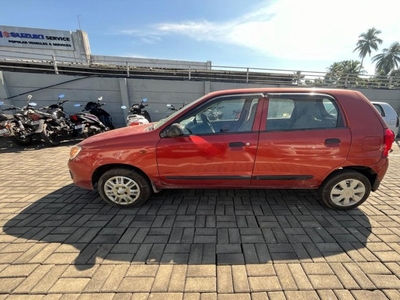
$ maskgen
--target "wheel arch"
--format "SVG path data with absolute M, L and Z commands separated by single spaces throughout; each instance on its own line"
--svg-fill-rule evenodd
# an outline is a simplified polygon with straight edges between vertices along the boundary
M 369 181 L 371 185 L 371 189 L 372 191 L 376 191 L 379 185 L 380 184 L 376 185 L 377 181 L 377 176 L 376 172 L 372 169 L 367 167 L 361 166 L 347 166 L 339 169 L 337 169 L 328 175 L 324 180 L 321 185 L 328 180 L 337 174 L 347 170 L 350 171 L 355 171 L 360 173 L 364 175 Z
M 152 188 L 154 192 L 157 192 L 152 181 L 147 174 L 140 169 L 134 166 L 125 164 L 107 164 L 109 165 L 104 165 L 97 168 L 94 172 L 92 176 L 92 184 L 93 186 L 97 185 L 98 182 L 102 174 L 103 174 L 107 171 L 114 168 L 124 168 L 122 169 L 132 170 L 142 175 L 148 182 Z

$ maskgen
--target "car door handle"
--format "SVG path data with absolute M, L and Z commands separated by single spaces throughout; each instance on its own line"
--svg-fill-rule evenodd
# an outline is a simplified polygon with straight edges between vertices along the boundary
M 329 139 L 326 139 L 325 141 L 325 145 L 329 146 L 328 145 L 340 144 L 341 140 L 337 138 L 333 138 Z
M 245 145 L 245 143 L 243 142 L 230 142 L 229 145 L 230 149 L 232 147 L 244 147 Z

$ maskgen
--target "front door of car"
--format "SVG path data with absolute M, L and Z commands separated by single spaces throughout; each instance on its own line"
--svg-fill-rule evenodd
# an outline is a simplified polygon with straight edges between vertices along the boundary
M 186 134 L 176 137 L 162 137 L 157 146 L 157 161 L 160 179 L 163 184 L 173 187 L 231 187 L 250 186 L 252 172 L 256 155 L 258 138 L 258 128 L 261 117 L 261 111 L 256 111 L 262 95 L 238 95 L 212 99 L 199 108 L 194 108 L 173 123 L 179 124 Z M 164 131 L 168 132 L 168 126 Z
M 252 186 L 271 188 L 316 188 L 331 171 L 337 169 L 345 162 L 350 149 L 351 135 L 350 129 L 345 125 L 340 108 L 335 99 L 327 95 L 321 95 L 314 93 L 300 93 L 296 94 L 286 94 L 270 95 L 265 103 L 264 111 L 267 111 L 261 123 L 259 144 L 252 182 Z

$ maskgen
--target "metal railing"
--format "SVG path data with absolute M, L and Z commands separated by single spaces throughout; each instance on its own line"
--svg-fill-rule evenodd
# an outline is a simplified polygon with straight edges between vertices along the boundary
M 35 54 L 23 52 L 14 52 L 1 51 L 0 56 L 0 70 L 10 71 L 46 73 L 86 76 L 121 77 L 151 79 L 180 80 L 206 81 L 230 82 L 279 86 L 319 87 L 340 88 L 392 89 L 400 89 L 400 75 L 391 76 L 381 75 L 363 75 L 352 73 L 332 73 L 312 71 L 241 67 L 212 65 L 211 62 L 192 62 L 167 60 L 134 58 L 95 56 L 88 63 L 75 57 L 60 56 L 41 54 Z

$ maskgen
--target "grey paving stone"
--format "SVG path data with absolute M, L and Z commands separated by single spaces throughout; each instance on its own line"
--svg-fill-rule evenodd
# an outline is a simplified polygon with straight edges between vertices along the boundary
M 0 152 L 0 163 L 5 170 L 12 169 L 16 158 L 24 169 L 18 176 L 7 176 L 7 171 L 0 174 L 0 299 L 28 298 L 33 299 L 237 299 L 398 299 L 400 287 L 400 213 L 398 175 L 400 168 L 400 148 L 396 146 L 388 172 L 379 190 L 371 195 L 361 208 L 349 211 L 326 210 L 317 203 L 314 191 L 273 190 L 186 190 L 166 191 L 156 195 L 142 207 L 131 209 L 118 209 L 103 203 L 96 192 L 89 192 L 72 185 L 65 164 L 70 145 L 54 148 L 40 147 L 36 149 Z M 49 156 L 57 158 L 52 166 L 44 166 L 41 162 Z

